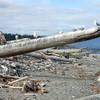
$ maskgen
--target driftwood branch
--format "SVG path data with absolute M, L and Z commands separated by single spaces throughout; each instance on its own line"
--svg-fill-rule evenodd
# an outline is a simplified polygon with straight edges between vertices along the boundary
M 4 75 L 0 74 L 0 78 L 12 79 L 19 79 L 19 77 L 14 76 Z
M 42 49 L 49 48 L 55 46 L 57 46 L 67 44 L 73 43 L 81 41 L 83 41 L 95 38 L 100 36 L 100 29 L 99 27 L 96 27 L 88 29 L 84 30 L 81 30 L 73 32 L 67 32 L 53 36 L 45 37 L 44 38 L 32 39 L 16 43 L 5 44 L 5 45 L 0 46 L 0 57 L 14 56 L 15 55 L 27 53 Z
M 59 61 L 64 61 L 69 62 L 71 60 L 64 58 L 63 58 L 56 56 L 48 56 L 48 59 Z M 34 53 L 29 53 L 25 55 L 29 56 L 33 56 L 33 57 L 45 59 L 45 57 L 38 53 L 32 52 Z
M 11 82 L 8 83 L 8 85 L 12 85 L 18 82 L 23 81 L 28 79 L 28 77 L 24 77 L 20 78 Z
M 9 88 L 18 89 L 22 89 L 22 87 L 17 87 L 4 84 L 0 84 L 0 87 L 3 88 Z
M 51 61 L 49 57 L 42 52 L 39 52 L 43 58 L 49 61 Z
M 82 51 L 82 49 L 59 49 L 61 50 L 57 49 L 59 50 L 53 49 L 48 50 L 46 51 L 49 52 L 58 54 L 62 54 L 73 53 L 78 53 Z

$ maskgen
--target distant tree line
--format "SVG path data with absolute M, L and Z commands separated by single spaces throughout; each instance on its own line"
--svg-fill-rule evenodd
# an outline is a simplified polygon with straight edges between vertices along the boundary
M 34 39 L 35 37 L 32 35 L 23 35 L 17 34 L 6 33 L 4 34 L 7 41 L 15 40 L 15 36 L 18 35 L 18 37 L 19 39 L 26 38 Z M 39 36 L 36 38 L 40 38 L 44 36 Z

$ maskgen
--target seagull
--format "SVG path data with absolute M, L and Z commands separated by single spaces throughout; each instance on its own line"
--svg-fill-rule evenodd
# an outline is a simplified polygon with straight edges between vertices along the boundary
M 94 23 L 94 25 L 99 26 L 100 26 L 99 22 L 98 24 L 96 20 L 95 19 Z
M 33 35 L 34 38 L 38 38 L 37 32 L 34 32 Z
M 17 41 L 19 37 L 16 33 L 15 38 Z
M 81 31 L 85 29 L 85 26 L 83 24 L 79 29 L 80 31 L 81 29 Z
M 63 32 L 64 31 L 59 31 L 59 34 L 62 34 Z
M 78 29 L 75 25 L 73 31 L 78 31 Z
M 85 28 L 85 26 L 83 24 L 82 26 L 78 28 L 74 28 L 73 31 L 79 31 L 79 30 L 83 31 Z
M 73 31 L 77 31 L 77 29 L 73 29 Z

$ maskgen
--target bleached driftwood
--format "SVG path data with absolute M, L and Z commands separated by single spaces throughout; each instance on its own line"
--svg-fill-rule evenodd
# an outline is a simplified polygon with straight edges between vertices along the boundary
M 11 79 L 19 79 L 19 77 L 14 76 L 4 75 L 0 74 L 0 78 Z
M 81 41 L 83 41 L 95 38 L 100 36 L 100 28 L 98 27 L 92 27 L 94 28 L 84 29 L 86 30 L 81 30 L 73 32 L 67 32 L 60 34 L 52 36 L 41 38 L 28 40 L 16 43 L 7 44 L 0 46 L 0 57 L 14 56 L 15 55 L 27 53 L 38 50 L 48 48 L 55 46 L 57 46 L 67 44 L 73 43 Z
M 43 58 L 49 61 L 51 61 L 49 57 L 42 52 L 39 52 Z
M 49 59 L 59 61 L 64 61 L 68 62 L 71 61 L 65 58 L 63 58 L 56 56 L 48 56 Z M 46 59 L 45 58 L 45 57 L 38 53 L 32 52 L 33 53 L 29 53 L 25 55 L 32 56 L 38 58 Z
M 28 79 L 28 77 L 24 77 L 20 78 L 11 82 L 8 83 L 8 85 L 12 85 L 18 82 L 23 81 Z
M 18 89 L 22 89 L 22 87 L 17 87 L 4 84 L 0 84 L 0 88 L 9 88 Z
M 59 50 L 55 49 L 49 49 L 51 50 L 47 50 L 47 52 L 50 52 L 58 54 L 62 54 L 73 53 L 78 53 L 82 51 L 82 49 L 57 49 Z
M 22 38 L 24 39 L 19 39 L 6 42 L 8 43 L 8 44 L 21 42 L 31 40 L 28 38 Z

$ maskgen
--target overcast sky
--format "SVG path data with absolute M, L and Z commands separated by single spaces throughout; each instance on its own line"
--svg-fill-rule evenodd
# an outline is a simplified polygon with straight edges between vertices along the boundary
M 38 31 L 41 33 L 39 33 L 40 35 L 45 34 L 52 34 L 57 32 L 55 31 L 63 31 L 61 30 L 67 31 L 75 27 L 77 27 L 85 25 L 85 27 L 88 27 L 93 26 L 93 21 L 95 20 L 100 21 L 100 0 L 0 0 L 0 31 L 12 33 L 27 34 L 33 34 L 34 31 Z

